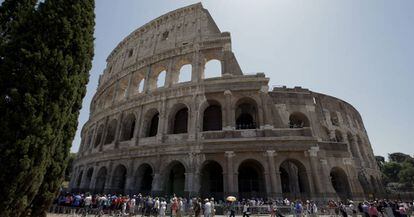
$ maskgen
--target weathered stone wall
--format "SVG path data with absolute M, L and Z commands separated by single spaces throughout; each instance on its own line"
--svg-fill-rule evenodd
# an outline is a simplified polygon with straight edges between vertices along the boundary
M 231 49 L 230 33 L 221 33 L 208 12 L 198 3 L 166 14 L 139 28 L 121 42 L 108 57 L 108 65 L 101 77 L 97 92 L 92 100 L 90 118 L 82 129 L 79 156 L 74 165 L 74 171 L 70 186 L 72 190 L 103 192 L 168 194 L 173 192 L 184 195 L 213 195 L 220 197 L 230 194 L 242 196 L 324 198 L 346 197 L 361 198 L 373 193 L 378 194 L 382 192 L 380 185 L 380 173 L 375 162 L 372 149 L 360 115 L 350 104 L 336 98 L 298 87 L 292 88 L 281 87 L 268 91 L 268 80 L 262 72 L 255 75 L 243 75 Z M 221 62 L 221 77 L 204 78 L 204 65 L 213 58 Z M 179 83 L 180 68 L 189 63 L 192 69 L 190 81 Z M 156 85 L 161 71 L 166 71 L 165 83 L 161 88 Z

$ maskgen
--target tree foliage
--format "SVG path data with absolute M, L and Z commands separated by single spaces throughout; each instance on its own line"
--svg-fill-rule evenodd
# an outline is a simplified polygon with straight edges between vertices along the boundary
M 414 186 L 414 158 L 413 158 L 409 155 L 401 153 L 391 153 L 393 154 L 389 154 L 389 160 L 388 162 L 384 162 L 380 168 L 383 173 L 386 182 L 392 182 L 399 183 L 403 184 L 408 187 L 410 186 Z
M 0 172 L 0 194 L 3 198 L 0 202 L 0 208 L 1 216 L 45 216 L 45 211 L 52 201 L 62 182 L 66 169 L 71 143 L 75 134 L 79 112 L 86 90 L 93 54 L 94 0 L 48 0 L 38 4 L 37 0 L 5 0 L 0 7 L 0 88 L 1 92 L 0 101 L 0 151 L 2 155 L 0 162 L 1 167 Z

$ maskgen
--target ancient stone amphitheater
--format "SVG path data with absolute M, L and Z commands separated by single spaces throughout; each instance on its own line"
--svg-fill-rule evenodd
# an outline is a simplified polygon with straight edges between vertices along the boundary
M 107 66 L 100 78 L 97 91 L 92 100 L 89 119 L 81 131 L 82 139 L 69 188 L 73 191 L 135 194 L 139 192 L 153 195 L 212 196 L 219 198 L 229 195 L 241 197 L 279 197 L 324 199 L 331 198 L 359 198 L 376 196 L 382 192 L 380 175 L 361 116 L 353 106 L 340 99 L 299 87 L 275 87 L 269 91 L 269 79 L 262 73 L 244 75 L 232 51 L 230 33 L 221 32 L 207 10 L 199 3 L 175 10 L 157 18 L 134 31 L 119 43 L 107 59 Z

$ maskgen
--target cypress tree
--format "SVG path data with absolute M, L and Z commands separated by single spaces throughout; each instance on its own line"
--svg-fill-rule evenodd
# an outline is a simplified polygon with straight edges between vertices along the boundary
M 61 184 L 65 171 L 71 143 L 75 134 L 79 112 L 86 90 L 93 54 L 94 0 L 48 0 L 36 6 L 37 1 L 21 0 L 7 0 L 0 6 L 0 11 L 11 11 L 9 18 L 5 15 L 0 17 L 2 39 L 0 39 L 0 86 L 1 94 L 0 111 L 1 115 L 0 120 L 0 152 L 2 156 L 0 160 L 0 194 L 4 199 L 0 201 L 0 210 L 1 216 L 45 216 L 47 210 Z M 11 2 L 19 2 L 20 7 Z

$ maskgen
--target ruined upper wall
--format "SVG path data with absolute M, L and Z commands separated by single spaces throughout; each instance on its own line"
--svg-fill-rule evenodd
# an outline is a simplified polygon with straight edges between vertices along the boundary
M 107 58 L 107 67 L 100 79 L 100 84 L 105 82 L 115 74 L 127 68 L 143 62 L 154 56 L 178 49 L 187 50 L 195 50 L 202 49 L 202 43 L 217 40 L 226 41 L 230 44 L 230 38 L 228 33 L 221 33 L 208 11 L 202 7 L 201 3 L 197 3 L 189 6 L 172 11 L 153 20 L 136 30 L 120 42 Z M 226 49 L 231 49 L 230 45 Z

